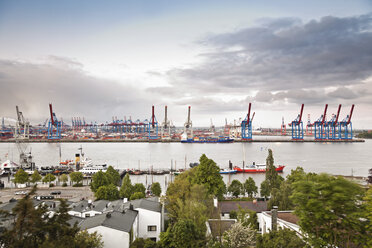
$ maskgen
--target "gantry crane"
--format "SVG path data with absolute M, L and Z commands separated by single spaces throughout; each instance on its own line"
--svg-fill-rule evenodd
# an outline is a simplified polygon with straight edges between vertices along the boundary
M 282 117 L 281 131 L 281 135 L 285 136 L 286 134 L 286 126 L 284 121 L 284 117 Z
M 340 138 L 346 140 L 352 139 L 353 137 L 352 127 L 352 123 L 351 120 L 354 108 L 354 104 L 353 104 L 350 111 L 350 114 L 345 117 L 339 124 L 340 124 Z
M 167 106 L 165 106 L 165 112 L 164 121 L 162 122 L 161 129 L 161 135 L 162 139 L 170 139 L 171 135 L 171 127 L 170 122 L 167 117 Z
M 302 116 L 303 114 L 304 104 L 302 104 L 300 113 L 295 120 L 290 123 L 289 122 L 289 126 L 291 126 L 292 130 L 292 139 L 295 140 L 303 140 L 304 135 L 303 128 Z
M 149 140 L 154 140 L 159 138 L 158 133 L 158 123 L 156 119 L 154 110 L 154 106 L 152 106 L 152 115 L 150 120 L 148 124 L 148 136 Z
M 62 122 L 57 119 L 56 115 L 53 111 L 51 102 L 49 105 L 50 115 L 50 119 L 48 123 L 48 134 L 47 138 L 50 139 L 61 139 L 61 128 Z
M 336 140 L 341 138 L 341 134 L 340 133 L 341 131 L 340 126 L 338 121 L 340 112 L 341 110 L 341 104 L 339 104 L 338 110 L 336 115 L 333 115 L 331 119 L 326 123 L 327 133 L 328 139 L 332 140 Z
M 324 140 L 328 138 L 326 127 L 326 119 L 328 104 L 326 104 L 325 107 L 324 112 L 314 123 L 314 138 L 317 140 Z
M 186 122 L 184 124 L 184 131 L 182 139 L 185 140 L 193 140 L 193 131 L 191 117 L 191 106 L 188 106 L 188 114 Z
M 250 117 L 251 109 L 251 103 L 249 103 L 247 116 L 245 118 L 241 123 L 241 136 L 242 140 L 252 140 L 252 123 L 255 113 L 253 113 L 252 118 Z

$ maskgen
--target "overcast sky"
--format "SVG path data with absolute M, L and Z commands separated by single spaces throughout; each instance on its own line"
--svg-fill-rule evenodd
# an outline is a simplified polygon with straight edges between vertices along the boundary
M 329 104 L 329 116 L 337 110 L 338 104 L 342 104 L 341 120 L 347 115 L 352 104 L 356 105 L 353 117 L 354 128 L 372 128 L 372 2 L 367 0 L 309 1 L 250 1 L 246 0 L 158 1 L 87 0 L 83 1 L 0 0 L 0 116 L 16 119 L 15 106 L 19 105 L 26 118 L 36 124 L 48 119 L 48 103 L 52 103 L 57 116 L 70 123 L 71 117 L 80 116 L 88 121 L 109 122 L 114 115 L 119 118 L 150 119 L 151 106 L 155 105 L 157 118 L 160 123 L 164 117 L 164 106 L 168 105 L 169 118 L 180 127 L 186 119 L 188 104 L 192 107 L 192 119 L 194 126 L 208 126 L 211 118 L 216 126 L 223 126 L 226 117 L 229 123 L 245 117 L 249 101 L 255 113 L 254 127 L 280 127 L 283 116 L 287 124 L 299 113 L 301 103 L 305 103 L 304 120 L 311 114 L 311 121 L 315 121 L 322 114 L 325 103 Z

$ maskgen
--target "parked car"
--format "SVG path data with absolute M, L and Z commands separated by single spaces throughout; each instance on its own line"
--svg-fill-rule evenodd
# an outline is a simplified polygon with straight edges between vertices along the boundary
M 53 191 L 49 194 L 52 195 L 60 195 L 61 193 L 61 191 Z

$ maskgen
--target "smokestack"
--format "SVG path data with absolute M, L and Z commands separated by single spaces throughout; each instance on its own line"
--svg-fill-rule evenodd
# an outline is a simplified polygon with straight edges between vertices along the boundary
M 271 210 L 272 220 L 272 231 L 276 231 L 277 229 L 277 224 L 278 212 L 278 208 L 277 206 L 273 206 L 273 209 Z
M 190 118 L 191 106 L 189 106 L 188 109 L 188 121 L 186 122 L 190 123 Z
M 165 127 L 167 127 L 167 106 L 165 106 Z

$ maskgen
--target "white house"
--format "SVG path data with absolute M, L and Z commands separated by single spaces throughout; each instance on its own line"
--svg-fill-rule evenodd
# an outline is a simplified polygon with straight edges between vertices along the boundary
M 149 199 L 140 199 L 127 202 L 122 204 L 121 210 L 129 209 L 132 204 L 134 210 L 138 211 L 138 237 L 143 238 L 149 238 L 157 242 L 159 239 L 160 232 L 163 231 L 164 226 L 163 221 L 164 223 L 164 209 L 162 206 L 162 204 L 154 199 L 153 200 Z
M 138 211 L 129 209 L 122 212 L 115 211 L 104 214 L 97 215 L 92 217 L 83 219 L 79 224 L 79 225 L 82 230 L 86 230 L 90 233 L 96 232 L 102 235 L 102 240 L 104 243 L 104 247 L 113 248 L 129 248 L 131 243 L 138 235 Z
M 286 228 L 290 229 L 294 231 L 301 236 L 302 236 L 298 222 L 299 221 L 298 217 L 293 214 L 293 211 L 278 211 L 277 214 L 277 228 Z M 270 232 L 272 229 L 273 218 L 272 211 L 264 211 L 266 212 L 258 213 L 257 216 L 259 224 L 259 229 L 262 234 Z

